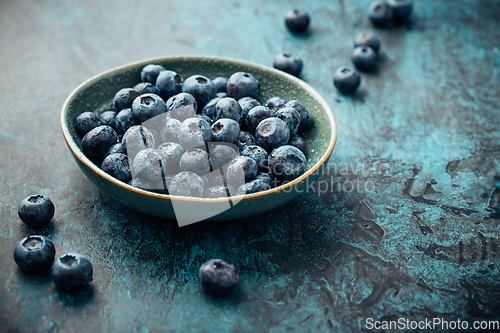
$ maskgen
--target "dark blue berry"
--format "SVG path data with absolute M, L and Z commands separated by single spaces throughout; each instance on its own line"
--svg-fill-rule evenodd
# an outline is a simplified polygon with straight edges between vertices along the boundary
M 369 17 L 372 23 L 377 26 L 382 27 L 387 25 L 392 19 L 393 14 L 392 9 L 385 1 L 380 1 L 378 0 L 371 3 L 369 10 Z
M 198 104 L 199 112 L 202 108 L 207 102 L 216 97 L 217 92 L 216 88 L 214 84 L 211 80 L 204 76 L 200 75 L 194 75 L 187 78 L 184 83 L 182 87 L 182 91 L 190 94 L 194 96 Z
M 226 198 L 235 195 L 236 192 L 232 186 L 228 184 L 229 185 L 219 185 L 208 188 L 205 191 L 205 197 L 210 198 Z
M 216 144 L 212 143 L 209 148 L 209 154 L 211 158 L 212 170 L 216 170 L 223 167 L 229 163 L 238 156 L 237 151 L 233 148 L 236 148 L 225 144 Z
M 159 95 L 160 91 L 160 89 L 151 83 L 149 82 L 141 82 L 132 88 L 139 92 L 140 96 L 141 95 L 149 93 Z
M 180 167 L 182 171 L 188 171 L 193 172 L 199 175 L 204 175 L 210 172 L 210 162 L 208 153 L 203 149 L 195 148 L 187 149 L 180 159 Z
M 349 67 L 340 67 L 336 72 L 334 76 L 334 84 L 337 89 L 343 94 L 351 94 L 356 91 L 359 86 L 361 82 L 361 78 L 358 72 L 353 69 Z
M 180 120 L 181 122 L 189 118 L 195 117 L 197 109 L 197 102 L 194 96 L 188 93 L 180 93 L 173 96 L 168 99 L 166 103 L 167 109 L 171 117 Z
M 135 125 L 128 129 L 123 136 L 122 142 L 126 147 L 128 156 L 132 159 L 142 150 L 148 148 L 152 148 L 156 147 L 156 139 L 152 131 L 141 125 Z
M 149 64 L 142 69 L 141 74 L 140 72 L 141 81 L 146 82 L 148 82 L 154 85 L 155 85 L 156 81 L 157 78 L 160 73 L 160 72 L 165 71 L 165 69 L 162 65 Z
M 308 131 L 311 127 L 313 123 L 313 121 L 311 113 L 299 102 L 295 100 L 289 100 L 285 105 L 285 107 L 291 108 L 297 110 L 301 118 L 298 133 L 302 133 Z
M 134 118 L 132 114 L 132 110 L 129 108 L 121 110 L 116 116 L 115 119 L 115 126 L 119 133 L 123 134 L 131 127 L 138 124 Z
M 234 266 L 220 259 L 210 259 L 202 265 L 199 271 L 199 281 L 204 291 L 214 294 L 226 294 L 231 292 L 237 284 L 239 280 L 239 276 Z
M 141 178 L 145 180 L 152 181 L 158 181 L 162 179 L 163 170 L 162 163 L 162 155 L 158 150 L 151 148 L 147 148 L 138 152 L 133 161 L 133 178 Z
M 227 118 L 232 119 L 236 121 L 239 121 L 241 117 L 241 108 L 237 101 L 233 98 L 230 97 L 220 98 L 215 107 L 215 120 L 223 118 Z
M 306 151 L 306 146 L 305 142 L 303 138 L 297 135 L 291 137 L 288 143 L 288 145 L 294 146 L 295 147 L 302 151 L 305 155 Z
M 238 156 L 229 164 L 226 175 L 228 183 L 232 185 L 236 188 L 235 184 L 241 185 L 254 179 L 257 174 L 258 170 L 258 166 L 255 160 L 249 157 L 245 156 Z
M 241 156 L 246 156 L 255 160 L 259 168 L 259 170 L 268 171 L 268 155 L 269 155 L 265 149 L 259 146 L 255 145 L 251 145 L 246 147 L 241 151 Z
M 133 101 L 131 109 L 132 109 L 132 114 L 134 118 L 138 123 L 142 123 L 161 114 L 165 113 L 167 109 L 165 103 L 161 97 L 157 95 L 153 94 L 145 94 L 138 97 Z
M 274 181 L 269 172 L 258 172 L 257 176 L 254 178 L 257 180 L 261 180 L 267 184 L 268 184 L 270 188 L 276 187 L 275 186 Z M 266 163 L 267 165 L 267 162 Z
M 89 157 L 98 157 L 106 153 L 111 146 L 117 143 L 117 135 L 114 129 L 109 126 L 103 125 L 97 127 L 90 131 L 83 137 L 82 142 L 82 149 L 85 155 Z
M 379 50 L 381 45 L 381 41 L 380 39 L 375 33 L 371 32 L 362 32 L 358 34 L 357 34 L 354 41 L 354 46 L 355 48 L 359 46 L 367 46 L 371 48 L 377 54 Z
M 103 161 L 102 166 L 101 164 L 101 169 L 113 177 L 123 182 L 128 183 L 132 178 L 130 166 L 130 161 L 127 155 L 120 153 L 116 153 L 107 156 Z
M 107 156 L 118 153 L 124 154 L 126 155 L 127 153 L 125 145 L 120 142 L 118 142 L 110 147 L 107 152 L 106 155 Z
M 211 81 L 214 83 L 214 84 L 218 93 L 221 92 L 227 92 L 227 86 L 228 78 L 226 77 L 218 77 Z
M 180 144 L 172 142 L 165 142 L 158 146 L 157 150 L 162 156 L 162 164 L 163 170 L 165 175 L 174 175 L 180 171 L 180 165 L 179 167 L 181 157 L 185 151 L 183 147 Z
M 222 97 L 216 97 L 208 102 L 202 109 L 201 111 L 201 115 L 204 115 L 214 120 L 215 120 L 215 109 L 216 105 L 221 98 L 224 98 Z
M 154 189 L 154 188 L 151 182 L 149 181 L 144 180 L 140 178 L 134 178 L 128 183 L 129 185 L 140 189 L 149 191 Z
M 75 122 L 77 133 L 82 137 L 86 134 L 91 130 L 97 127 L 102 125 L 98 117 L 95 113 L 91 112 L 85 112 L 79 115 L 78 115 Z
M 117 92 L 113 99 L 112 108 L 114 111 L 118 112 L 124 109 L 129 108 L 130 108 L 134 100 L 140 95 L 139 92 L 131 88 L 124 88 Z
M 290 135 L 292 136 L 296 134 L 299 128 L 300 123 L 301 121 L 301 117 L 299 113 L 296 109 L 289 107 L 284 107 L 280 109 L 275 113 L 275 117 L 276 117 L 284 121 L 287 125 L 290 131 Z
M 261 105 L 259 101 L 258 102 L 255 98 L 249 97 L 244 97 L 240 99 L 239 98 L 238 102 L 241 108 L 241 121 L 238 122 L 244 124 L 245 122 L 246 117 L 249 111 L 255 107 Z
M 182 123 L 178 120 L 174 118 L 168 118 L 161 124 L 160 129 L 160 135 L 163 143 L 164 142 L 173 142 L 178 143 L 179 141 L 179 131 Z
M 255 193 L 268 190 L 272 187 L 266 182 L 261 179 L 256 179 L 251 181 L 240 186 L 237 191 L 237 195 L 242 195 Z
M 57 288 L 63 291 L 76 291 L 85 287 L 93 280 L 93 270 L 91 262 L 79 253 L 67 253 L 58 258 L 54 263 L 51 270 L 52 279 Z
M 257 99 L 259 94 L 260 89 L 260 85 L 258 81 L 255 76 L 250 73 L 240 72 L 236 72 L 229 77 L 227 85 L 227 95 L 238 100 L 244 97 L 251 97 Z
M 370 47 L 366 46 L 360 46 L 355 48 L 353 52 L 352 61 L 355 66 L 360 70 L 365 71 L 369 71 L 375 68 L 376 64 L 376 54 Z
M 263 102 L 263 106 L 268 107 L 271 112 L 272 116 L 274 116 L 274 114 L 286 104 L 286 101 L 282 98 L 277 96 L 269 98 L 264 104 Z
M 18 208 L 18 214 L 21 220 L 29 226 L 32 227 L 40 227 L 48 224 L 54 215 L 55 211 L 55 207 L 52 201 L 48 197 L 41 195 L 31 195 L 31 196 L 24 198 L 21 202 Z
M 253 135 L 246 131 L 241 131 L 239 140 L 238 141 L 238 147 L 241 152 L 245 147 L 252 145 L 255 145 L 255 139 L 253 136 Z
M 204 120 L 211 126 L 213 124 L 213 120 L 207 116 L 202 114 L 197 114 L 196 117 L 200 119 Z
M 168 100 L 171 97 L 178 94 L 182 91 L 183 80 L 181 76 L 177 73 L 173 71 L 169 70 L 164 71 L 160 72 L 157 78 L 156 82 L 156 86 L 159 90 L 159 94 L 164 100 Z
M 298 9 L 292 9 L 287 12 L 285 19 L 285 23 L 287 27 L 291 32 L 296 33 L 301 33 L 305 31 L 309 25 L 310 21 L 310 17 L 308 13 L 302 10 Z
M 286 123 L 282 120 L 278 118 L 274 117 L 270 117 L 260 122 L 256 129 L 255 136 L 257 146 L 258 145 L 270 152 L 274 149 L 286 144 L 290 137 L 290 131 Z
M 229 142 L 227 143 L 237 144 L 240 136 L 241 131 L 238 122 L 233 119 L 223 118 L 218 120 L 213 124 L 211 128 L 212 132 L 212 137 L 213 141 L 218 142 Z
M 187 171 L 185 172 L 181 172 L 175 175 L 170 184 L 168 188 L 170 195 L 181 196 L 198 197 L 202 197 L 204 193 L 205 184 L 201 177 L 195 173 Z
M 271 113 L 270 109 L 265 106 L 257 106 L 249 111 L 246 117 L 245 121 L 248 128 L 251 132 L 255 132 L 255 130 L 260 122 L 265 119 L 271 117 Z
M 55 249 L 53 243 L 47 238 L 45 236 L 33 235 L 25 238 L 18 243 L 14 251 L 14 259 L 16 263 L 23 271 L 30 272 L 44 271 L 51 267 L 55 257 Z
M 273 150 L 269 156 L 268 163 L 273 174 L 279 181 L 284 182 L 291 181 L 305 173 L 307 167 L 305 155 L 297 148 L 289 145 L 285 145 Z
M 301 72 L 303 67 L 303 63 L 301 59 L 293 54 L 285 53 L 280 53 L 275 57 L 274 62 L 274 68 L 280 70 L 297 77 L 299 76 Z
M 206 121 L 202 119 L 195 117 L 197 118 L 189 118 L 184 121 L 181 125 L 179 132 L 179 143 L 185 148 L 197 147 L 202 146 L 204 147 L 206 142 L 210 141 L 212 138 L 212 133 L 210 124 Z
M 410 17 L 412 10 L 412 1 L 410 0 L 389 0 L 387 1 L 388 5 L 392 8 L 393 16 L 393 18 L 396 23 L 401 23 L 405 21 Z
M 106 125 L 111 127 L 116 130 L 116 123 L 115 121 L 117 113 L 113 111 L 106 111 L 102 113 L 101 113 L 99 117 L 99 120 L 102 125 Z

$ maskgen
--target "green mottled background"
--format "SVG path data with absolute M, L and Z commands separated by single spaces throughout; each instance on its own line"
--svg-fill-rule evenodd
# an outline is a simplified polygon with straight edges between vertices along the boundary
M 334 88 L 331 80 L 337 67 L 349 64 L 354 34 L 371 27 L 366 14 L 370 1 L 202 1 L 29 1 L 1 0 L 0 5 L 0 262 L 0 332 L 354 332 L 365 329 L 363 319 L 396 320 L 401 317 L 419 320 L 436 317 L 466 320 L 500 319 L 500 223 L 492 208 L 500 205 L 499 164 L 500 1 L 415 1 L 413 20 L 408 26 L 377 31 L 383 43 L 377 72 L 362 75 L 361 89 L 352 97 L 341 96 Z M 64 100 L 77 85 L 97 73 L 126 63 L 152 57 L 183 54 L 221 55 L 271 65 L 276 54 L 285 51 L 296 53 L 305 62 L 302 78 L 321 93 L 335 110 L 339 126 L 338 144 L 320 181 L 327 193 L 309 193 L 266 215 L 236 222 L 195 224 L 179 229 L 175 222 L 139 214 L 109 199 L 85 178 L 72 159 L 59 129 L 59 112 Z M 59 255 L 72 250 L 86 255 L 94 265 L 95 277 L 89 288 L 74 296 L 57 292 L 48 275 L 31 276 L 20 272 L 11 256 L 17 241 L 32 233 L 17 217 L 17 206 L 22 198 L 37 192 L 51 197 L 57 207 L 52 226 L 35 232 L 51 237 Z M 213 256 L 233 262 L 241 272 L 241 286 L 233 295 L 223 298 L 208 297 L 200 291 L 196 278 L 199 265 Z M 297 6 L 310 11 L 312 22 L 309 35 L 292 36 L 282 24 L 286 10 Z

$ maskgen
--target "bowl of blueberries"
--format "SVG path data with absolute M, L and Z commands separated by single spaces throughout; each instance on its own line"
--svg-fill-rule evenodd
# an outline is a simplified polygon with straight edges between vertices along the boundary
M 63 135 L 76 162 L 85 175 L 104 192 L 122 204 L 147 214 L 175 220 L 181 225 L 202 221 L 218 221 L 238 219 L 262 214 L 282 205 L 303 193 L 319 174 L 319 170 L 332 153 L 337 137 L 337 125 L 333 111 L 323 97 L 305 82 L 280 70 L 245 61 L 212 56 L 174 56 L 147 60 L 112 69 L 87 80 L 74 90 L 64 103 L 61 114 L 61 123 Z

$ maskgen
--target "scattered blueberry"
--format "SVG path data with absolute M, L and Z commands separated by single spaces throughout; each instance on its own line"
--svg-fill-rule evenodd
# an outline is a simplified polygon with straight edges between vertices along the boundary
M 358 34 L 357 34 L 355 38 L 354 43 L 355 48 L 361 46 L 367 46 L 371 48 L 376 53 L 378 53 L 381 45 L 381 41 L 380 39 L 375 33 L 371 32 L 362 32 Z
M 298 135 L 294 135 L 296 136 L 292 136 L 289 141 L 288 144 L 297 148 L 305 154 L 306 152 L 306 145 L 304 139 Z
M 178 143 L 179 141 L 179 131 L 182 123 L 178 120 L 174 118 L 167 118 L 160 126 L 160 135 L 163 143 L 164 142 L 173 142 Z
M 120 142 L 118 142 L 110 147 L 107 152 L 106 155 L 107 156 L 118 153 L 124 154 L 126 155 L 127 153 L 125 145 Z
M 116 123 L 115 121 L 117 113 L 113 111 L 106 111 L 102 113 L 101 113 L 99 117 L 99 120 L 102 125 L 106 125 L 111 127 L 116 130 Z
M 188 118 L 195 117 L 197 109 L 197 102 L 194 96 L 188 93 L 180 93 L 173 96 L 168 99 L 166 103 L 167 109 L 171 117 L 180 120 L 181 122 Z
M 103 125 L 97 127 L 90 131 L 83 137 L 82 142 L 82 149 L 85 155 L 89 157 L 98 157 L 106 153 L 111 146 L 117 142 L 117 135 L 114 129 L 109 126 Z
M 290 100 L 283 106 L 294 109 L 299 112 L 300 118 L 300 124 L 298 129 L 298 133 L 302 133 L 307 131 L 311 128 L 313 121 L 311 113 L 299 102 L 295 100 Z
M 249 111 L 246 117 L 245 121 L 248 128 L 251 132 L 255 132 L 255 130 L 260 122 L 265 119 L 271 117 L 271 112 L 269 108 L 265 106 L 257 106 Z
M 116 115 L 115 120 L 115 126 L 119 133 L 123 134 L 131 127 L 135 125 L 138 125 L 132 114 L 132 110 L 129 108 L 127 108 L 122 110 Z
M 158 150 L 151 148 L 147 148 L 138 152 L 133 161 L 133 178 L 137 177 L 145 180 L 152 181 L 157 181 L 161 180 L 163 175 L 162 156 Z
M 151 83 L 149 82 L 141 82 L 133 87 L 133 89 L 139 92 L 139 95 L 147 94 L 148 93 L 159 95 L 160 93 L 160 89 Z
M 251 145 L 246 147 L 241 151 L 241 156 L 246 156 L 251 158 L 255 160 L 260 170 L 268 171 L 268 157 L 269 155 L 265 149 L 259 146 L 255 145 Z
M 297 147 L 286 145 L 273 150 L 269 156 L 268 162 L 273 174 L 279 181 L 284 182 L 291 181 L 302 175 L 306 170 L 306 160 L 305 156 Z
M 246 131 L 241 131 L 239 140 L 238 141 L 238 147 L 241 152 L 245 147 L 252 145 L 255 145 L 255 139 L 253 136 L 253 135 Z
M 251 97 L 257 99 L 259 94 L 260 87 L 260 83 L 253 74 L 244 72 L 236 72 L 229 77 L 227 85 L 227 95 L 236 99 L 237 100 L 244 97 Z
M 310 17 L 308 13 L 302 10 L 298 9 L 292 9 L 287 12 L 285 19 L 285 23 L 287 27 L 291 32 L 296 33 L 301 33 L 305 31 L 309 25 L 310 21 Z
M 146 82 L 148 82 L 154 85 L 160 72 L 165 71 L 165 69 L 162 65 L 149 64 L 142 69 L 141 74 L 140 72 L 141 81 Z
M 156 139 L 152 131 L 141 125 L 135 125 L 128 129 L 123 136 L 122 142 L 126 147 L 128 156 L 132 159 L 142 150 L 148 148 L 154 148 L 156 145 Z
M 268 183 L 261 179 L 255 179 L 251 181 L 240 186 L 237 191 L 237 195 L 242 195 L 255 193 L 268 190 L 271 189 L 271 185 L 268 184 Z
M 375 68 L 376 64 L 376 53 L 370 47 L 366 46 L 359 46 L 354 49 L 352 59 L 353 64 L 360 70 L 365 71 L 369 71 Z
M 52 201 L 48 197 L 41 195 L 31 195 L 31 196 L 24 198 L 21 202 L 18 208 L 18 214 L 21 220 L 29 226 L 32 227 L 40 227 L 48 224 L 53 217 L 55 212 L 55 207 Z
M 343 94 L 351 94 L 356 91 L 359 86 L 361 82 L 361 78 L 358 72 L 353 69 L 349 67 L 340 67 L 336 72 L 334 76 L 334 84 L 337 89 Z
M 388 5 L 392 8 L 393 16 L 393 18 L 396 23 L 401 23 L 405 21 L 410 17 L 412 10 L 412 1 L 410 0 L 389 0 L 387 1 Z
M 52 279 L 58 289 L 65 291 L 75 291 L 88 285 L 93 280 L 93 270 L 91 262 L 79 253 L 67 253 L 57 259 L 52 266 L 51 273 Z
M 226 93 L 227 91 L 227 86 L 228 78 L 226 77 L 218 77 L 211 81 L 214 83 L 217 93 L 221 92 Z
M 173 71 L 169 70 L 164 71 L 160 72 L 156 80 L 156 86 L 159 90 L 159 94 L 164 100 L 168 100 L 171 97 L 178 94 L 182 91 L 183 80 L 181 76 L 177 73 Z
M 223 167 L 229 163 L 238 156 L 237 151 L 232 147 L 228 145 L 224 144 L 211 144 L 209 150 L 212 166 L 212 170 L 216 170 Z
M 301 72 L 303 67 L 303 63 L 301 59 L 293 54 L 285 53 L 280 53 L 275 57 L 274 62 L 274 68 L 280 70 L 297 77 L 299 76 Z
M 215 120 L 223 118 L 227 118 L 232 119 L 238 122 L 241 116 L 241 107 L 235 99 L 230 97 L 222 98 L 217 102 L 215 108 Z
M 130 108 L 134 100 L 139 96 L 139 92 L 131 88 L 124 88 L 117 92 L 114 97 L 112 105 L 112 109 L 117 112 L 127 108 Z
M 189 118 L 184 121 L 181 125 L 179 132 L 179 143 L 185 148 L 197 147 L 202 146 L 204 147 L 206 142 L 210 141 L 212 138 L 212 134 L 211 127 L 209 123 L 203 119 L 197 118 Z
M 210 259 L 202 265 L 199 271 L 199 280 L 202 287 L 206 292 L 217 294 L 226 294 L 231 292 L 237 284 L 239 280 L 239 276 L 234 266 L 220 259 Z
M 286 123 L 282 120 L 278 118 L 274 117 L 270 117 L 260 122 L 256 129 L 255 133 L 255 137 L 257 145 L 261 146 L 269 152 L 276 148 L 286 144 L 290 137 L 290 131 Z
M 184 152 L 180 159 L 180 167 L 182 171 L 189 171 L 195 173 L 199 175 L 204 175 L 210 172 L 210 162 L 208 154 L 204 149 L 194 148 L 190 148 Z
M 216 121 L 212 126 L 212 130 L 213 138 L 212 136 L 213 141 L 220 142 L 226 142 L 234 144 L 238 144 L 237 143 L 239 139 L 241 130 L 238 122 L 232 119 L 223 118 Z
M 77 133 L 82 137 L 86 134 L 91 130 L 97 127 L 102 125 L 98 117 L 95 113 L 91 112 L 84 112 L 77 116 L 76 121 L 75 121 Z
M 238 156 L 228 165 L 226 177 L 228 182 L 232 185 L 238 184 L 239 185 L 250 181 L 254 179 L 257 174 L 258 170 L 258 166 L 255 160 L 249 157 L 245 156 Z
M 23 271 L 30 272 L 34 272 L 46 270 L 51 267 L 55 257 L 55 248 L 52 242 L 44 236 L 36 235 L 32 235 L 24 238 L 18 243 L 14 251 L 14 259 L 16 263 Z
M 371 3 L 369 10 L 369 17 L 373 24 L 380 27 L 386 26 L 392 19 L 393 14 L 392 9 L 385 1 L 378 0 Z
M 211 80 L 204 76 L 200 75 L 194 75 L 187 78 L 184 82 L 182 88 L 182 92 L 188 93 L 194 96 L 198 104 L 199 112 L 202 108 L 207 102 L 216 97 L 217 90 L 214 84 Z
M 113 177 L 123 182 L 128 183 L 132 178 L 130 166 L 130 161 L 127 155 L 120 153 L 116 153 L 107 156 L 103 161 L 102 166 L 101 164 L 101 169 Z
M 185 172 L 181 172 L 174 176 L 168 188 L 170 194 L 178 196 L 202 197 L 204 193 L 204 182 L 200 176 L 192 172 L 187 171 Z
M 295 108 L 288 107 L 284 107 L 275 112 L 275 117 L 276 117 L 284 121 L 287 125 L 290 131 L 290 135 L 292 136 L 296 134 L 299 128 L 300 123 L 301 121 L 301 117 L 299 113 Z
M 286 104 L 286 101 L 282 98 L 277 96 L 269 98 L 265 103 L 264 101 L 263 106 L 268 107 L 271 112 L 271 113 L 274 117 L 274 114 Z
M 157 95 L 153 94 L 146 94 L 139 96 L 133 101 L 131 109 L 132 109 L 132 114 L 134 118 L 138 123 L 142 123 L 161 114 L 166 112 L 167 109 L 165 103 L 161 97 Z
M 163 170 L 165 175 L 174 175 L 180 172 L 180 165 L 179 165 L 181 157 L 185 151 L 183 147 L 180 144 L 172 142 L 165 142 L 158 146 L 157 150 L 162 156 L 162 164 Z

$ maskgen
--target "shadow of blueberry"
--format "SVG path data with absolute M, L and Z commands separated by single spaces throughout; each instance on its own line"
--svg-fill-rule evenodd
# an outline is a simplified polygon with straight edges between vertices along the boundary
M 77 307 L 84 306 L 92 302 L 95 296 L 96 291 L 93 285 L 88 285 L 81 290 L 73 291 L 61 291 L 54 287 L 56 291 L 55 294 L 56 299 L 61 302 L 68 306 Z

